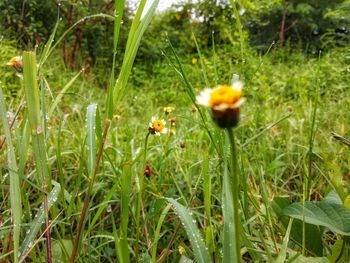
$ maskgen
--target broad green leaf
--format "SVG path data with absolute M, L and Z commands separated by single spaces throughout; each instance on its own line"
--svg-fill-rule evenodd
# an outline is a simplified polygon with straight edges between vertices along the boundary
M 350 209 L 344 207 L 338 204 L 323 201 L 319 202 L 305 202 L 304 206 L 300 203 L 294 203 L 287 207 L 283 211 L 283 215 L 284 215 L 304 221 L 310 224 L 327 227 L 332 231 L 339 234 L 350 236 Z
M 305 246 L 306 250 L 317 256 L 322 256 L 323 252 L 322 231 L 319 226 L 305 223 Z M 271 204 L 274 211 L 280 219 L 283 225 L 287 228 L 289 220 L 285 217 L 281 217 L 283 214 L 283 209 L 289 206 L 290 202 L 288 198 L 275 197 Z M 294 220 L 291 231 L 290 235 L 290 239 L 296 243 L 302 245 L 303 231 L 302 221 L 298 220 Z
M 341 205 L 343 204 L 342 200 L 336 191 L 331 191 L 325 198 L 323 201 L 329 203 L 331 203 Z
M 196 224 L 196 220 L 193 219 L 191 210 L 185 207 L 172 198 L 167 198 L 168 202 L 171 203 L 179 217 L 185 229 L 191 243 L 196 260 L 196 262 L 200 263 L 204 262 L 205 263 L 209 263 L 210 261 L 210 257 L 207 248 L 206 248 L 202 237 L 198 229 Z

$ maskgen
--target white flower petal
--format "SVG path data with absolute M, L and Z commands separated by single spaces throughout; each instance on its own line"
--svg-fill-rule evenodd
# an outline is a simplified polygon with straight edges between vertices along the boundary
M 210 97 L 213 90 L 208 88 L 207 88 L 202 91 L 201 92 L 196 98 L 196 100 L 197 104 L 209 107 Z
M 168 133 L 168 129 L 166 128 L 165 128 L 160 132 L 163 134 L 167 134 Z
M 240 92 L 242 90 L 243 86 L 243 82 L 238 80 L 237 80 L 233 82 L 232 81 L 231 87 L 236 90 Z

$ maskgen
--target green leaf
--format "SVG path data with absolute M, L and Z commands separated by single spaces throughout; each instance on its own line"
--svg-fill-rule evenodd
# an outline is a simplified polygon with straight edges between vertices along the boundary
M 327 227 L 332 231 L 336 233 L 348 236 L 350 235 L 350 209 L 344 207 L 338 204 L 323 201 L 319 202 L 305 202 L 304 206 L 300 203 L 294 203 L 284 209 L 282 214 L 290 217 L 304 221 L 310 224 Z
M 337 240 L 333 246 L 331 252 L 328 256 L 329 261 L 333 263 L 333 262 L 342 263 L 348 263 L 350 259 L 349 254 L 349 243 L 347 246 L 344 240 Z
M 69 258 L 70 254 L 71 255 L 73 247 L 72 240 L 62 239 L 64 240 L 54 240 L 52 244 L 52 254 L 54 261 L 59 262 L 68 262 Z
M 298 255 L 294 260 L 286 261 L 289 263 L 330 263 L 330 261 L 325 257 L 306 257 L 302 255 Z
M 197 262 L 202 262 L 209 263 L 210 261 L 210 257 L 207 248 L 206 248 L 202 237 L 195 223 L 196 221 L 193 219 L 191 210 L 185 207 L 172 198 L 167 198 L 168 202 L 171 203 L 179 217 L 185 229 L 191 243 L 195 257 Z
M 305 248 L 314 255 L 321 256 L 323 255 L 323 251 L 322 232 L 319 226 L 305 223 Z M 271 204 L 274 211 L 280 219 L 283 225 L 287 228 L 289 220 L 285 217 L 281 217 L 283 214 L 283 209 L 289 206 L 290 202 L 288 198 L 275 197 Z M 296 220 L 293 222 L 292 229 L 290 235 L 290 239 L 300 245 L 302 244 L 303 236 L 303 224 L 301 220 Z

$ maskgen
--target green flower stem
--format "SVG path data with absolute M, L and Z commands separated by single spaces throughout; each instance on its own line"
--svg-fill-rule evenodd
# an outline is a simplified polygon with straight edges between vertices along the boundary
M 234 237 L 235 241 L 234 246 L 236 253 L 234 253 L 237 257 L 235 261 L 233 262 L 241 262 L 240 251 L 240 229 L 241 229 L 239 213 L 239 177 L 238 164 L 236 147 L 235 143 L 234 134 L 233 128 L 228 128 L 227 130 L 230 144 L 231 156 L 231 165 L 230 169 L 231 175 L 231 180 L 232 194 L 234 214 Z

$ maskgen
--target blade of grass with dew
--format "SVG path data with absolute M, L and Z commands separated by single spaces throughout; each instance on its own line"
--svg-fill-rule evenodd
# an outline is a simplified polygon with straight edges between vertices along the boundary
M 44 204 L 42 204 L 39 209 L 33 220 L 30 224 L 30 228 L 26 231 L 26 236 L 20 248 L 20 253 L 22 256 L 26 254 L 28 250 L 32 249 L 32 247 L 39 231 L 43 224 L 45 217 L 45 213 Z M 49 210 L 52 206 L 57 200 L 61 190 L 60 184 L 56 184 L 51 191 L 48 196 L 48 208 Z M 21 261 L 25 260 L 21 257 Z
M 157 225 L 156 230 L 154 234 L 154 239 L 152 244 L 151 253 L 152 259 L 152 263 L 156 263 L 157 262 L 156 258 L 157 248 L 158 242 L 160 238 L 160 231 L 165 218 L 167 214 L 171 207 L 171 204 L 168 204 L 163 210 L 159 218 Z
M 45 140 L 44 138 L 43 129 L 40 116 L 41 116 L 40 106 L 39 91 L 37 82 L 36 67 L 36 60 L 34 52 L 23 52 L 23 58 L 24 70 L 23 70 L 25 97 L 26 97 L 28 112 L 28 118 L 31 131 L 32 140 L 37 173 L 37 180 L 41 186 L 45 180 L 49 178 L 49 173 L 47 163 Z
M 88 173 L 90 177 L 92 175 L 96 160 L 97 147 L 96 144 L 96 118 L 97 104 L 90 104 L 87 108 L 86 126 L 87 128 L 87 143 L 86 141 L 87 149 L 87 161 Z
M 43 125 L 41 122 L 41 116 L 46 117 L 46 112 L 40 112 L 40 105 L 39 92 L 37 80 L 37 70 L 36 57 L 34 52 L 23 52 L 23 75 L 25 95 L 27 103 L 28 118 L 31 131 L 31 135 L 33 147 L 36 171 L 37 178 L 39 185 L 41 185 L 44 196 L 45 223 L 47 228 L 46 233 L 47 257 L 48 262 L 51 262 L 52 258 L 51 249 L 51 242 L 48 214 L 47 185 L 51 190 L 51 174 L 49 173 L 46 149 L 45 137 L 44 132 Z
M 121 70 L 118 78 L 115 84 L 113 94 L 114 92 L 114 96 L 113 103 L 115 108 L 117 104 L 121 99 L 125 91 L 126 85 L 131 72 L 132 66 L 137 53 L 138 48 L 142 37 L 150 22 L 155 12 L 156 7 L 158 4 L 159 0 L 154 0 L 151 6 L 145 14 L 143 18 L 141 16 L 143 12 L 144 5 L 146 4 L 147 0 L 141 0 L 139 7 L 137 11 L 134 19 L 129 33 L 124 57 Z
M 196 224 L 196 220 L 193 219 L 191 211 L 172 198 L 167 198 L 168 202 L 174 207 L 175 211 L 178 215 L 185 229 L 192 246 L 195 257 L 197 262 L 202 263 L 210 263 L 210 258 L 207 247 L 205 245 L 202 237 Z
M 32 243 L 29 244 L 31 245 L 27 251 L 24 255 L 23 254 L 21 259 L 20 257 L 19 263 L 20 263 L 24 262 L 26 258 L 34 248 L 42 239 L 42 238 L 45 234 L 47 229 L 44 230 L 42 234 L 38 236 L 38 238 Z M 47 227 L 47 228 L 51 228 L 54 223 L 56 223 L 57 219 L 62 213 L 64 211 L 61 211 L 50 223 Z M 45 203 L 44 206 L 43 210 L 45 210 Z
M 13 262 L 18 262 L 19 252 L 20 230 L 21 219 L 22 215 L 21 198 L 20 183 L 14 147 L 13 147 L 10 128 L 8 124 L 8 120 L 6 114 L 5 99 L 0 82 L 0 117 L 5 135 L 6 139 L 7 151 L 7 158 L 8 168 L 10 183 L 10 198 L 11 208 L 13 219 Z

